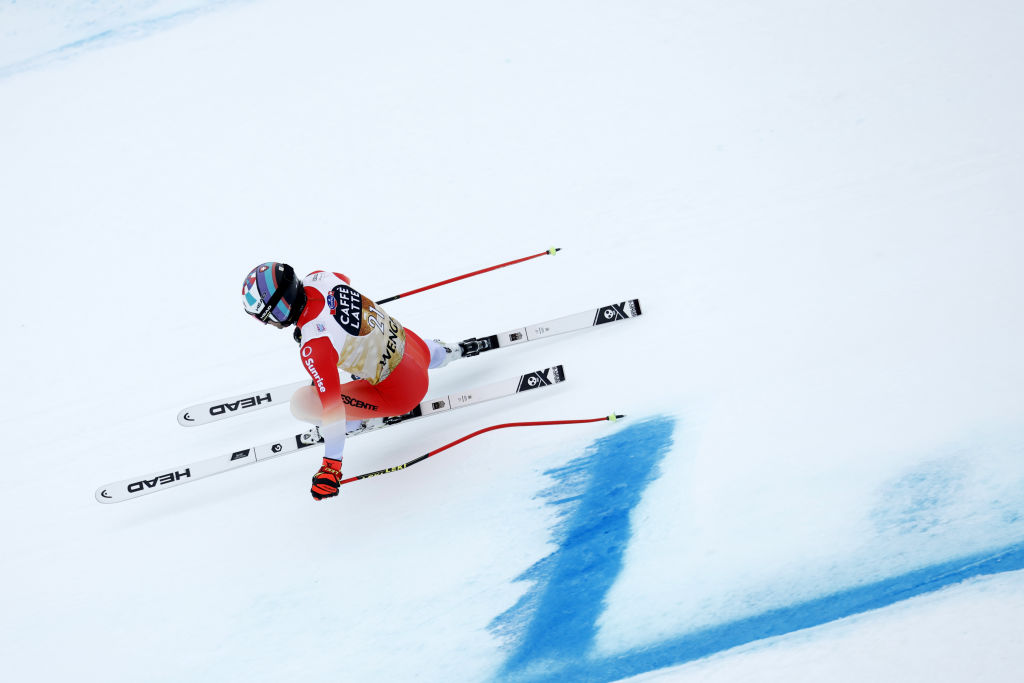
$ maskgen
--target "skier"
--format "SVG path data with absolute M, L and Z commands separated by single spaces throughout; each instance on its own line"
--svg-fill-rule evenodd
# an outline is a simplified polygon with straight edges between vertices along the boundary
M 422 401 L 428 389 L 428 369 L 440 368 L 462 355 L 461 346 L 423 340 L 349 285 L 350 279 L 339 273 L 315 271 L 300 280 L 291 265 L 269 261 L 256 267 L 245 277 L 242 294 L 244 310 L 259 321 L 282 329 L 297 324 L 302 364 L 313 383 L 296 391 L 291 400 L 292 413 L 301 420 L 319 423 L 325 444 L 324 459 L 311 484 L 311 496 L 317 500 L 338 495 L 346 433 L 360 428 L 364 420 L 406 414 Z M 355 380 L 342 387 L 339 370 L 352 375 Z

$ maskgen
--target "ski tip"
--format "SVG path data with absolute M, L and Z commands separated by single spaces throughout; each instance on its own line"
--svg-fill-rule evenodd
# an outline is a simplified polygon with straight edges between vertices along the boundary
M 546 252 L 550 255 L 554 255 L 559 251 L 562 249 L 555 247 L 550 247 Z
M 609 415 L 607 419 L 612 422 L 614 422 L 619 419 L 623 419 L 626 415 L 613 413 Z
M 107 490 L 110 486 L 102 486 L 95 491 L 95 498 L 99 503 L 108 504 L 114 502 L 116 502 Z

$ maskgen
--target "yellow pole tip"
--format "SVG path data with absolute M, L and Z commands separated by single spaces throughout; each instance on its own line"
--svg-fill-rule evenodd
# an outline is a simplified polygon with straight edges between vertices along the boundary
M 555 247 L 550 247 L 548 250 L 548 254 L 551 255 L 555 255 L 560 249 Z
M 612 422 L 614 422 L 616 421 L 618 416 L 617 415 L 613 413 L 608 416 L 608 420 Z

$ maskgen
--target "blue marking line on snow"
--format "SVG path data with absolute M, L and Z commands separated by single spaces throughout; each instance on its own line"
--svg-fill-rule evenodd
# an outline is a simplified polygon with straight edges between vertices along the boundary
M 58 60 L 67 59 L 88 50 L 100 48 L 122 41 L 138 39 L 173 27 L 207 13 L 218 10 L 225 6 L 250 0 L 206 0 L 202 2 L 198 0 L 194 6 L 176 10 L 163 15 L 137 20 L 128 20 L 122 23 L 44 51 L 39 54 L 6 64 L 0 64 L 0 80 L 15 74 L 39 68 Z M 130 17 L 133 11 L 143 10 L 147 7 L 135 8 L 130 4 L 121 10 Z M 74 21 L 75 14 L 73 9 L 68 11 L 63 20 Z M 55 18 L 60 18 L 59 14 L 55 13 Z
M 530 681 L 611 681 L 700 659 L 738 646 L 831 622 L 938 590 L 972 578 L 1024 569 L 1024 542 L 943 562 L 872 583 L 690 633 L 611 656 L 593 657 L 592 649 L 597 631 L 596 622 L 604 608 L 606 595 L 622 567 L 624 553 L 631 535 L 629 517 L 648 483 L 656 477 L 657 466 L 672 444 L 673 419 L 655 417 L 594 443 L 584 455 L 549 473 L 557 483 L 541 495 L 558 508 L 561 519 L 554 530 L 556 550 L 518 577 L 534 585 L 514 607 L 493 621 L 490 629 L 510 643 L 512 650 L 496 676 L 501 680 Z
M 563 518 L 554 531 L 559 549 L 529 569 L 520 579 L 534 582 L 534 587 L 510 610 L 491 623 L 492 630 L 501 635 L 511 635 L 519 642 L 505 664 L 501 674 L 516 677 L 540 666 L 560 669 L 561 663 L 570 666 L 591 648 L 596 632 L 595 623 L 604 607 L 603 599 L 621 570 L 624 552 L 631 537 L 630 513 L 639 502 L 647 483 L 655 478 L 658 464 L 671 446 L 674 419 L 654 418 L 628 427 L 611 436 L 598 440 L 586 452 L 563 467 L 545 473 L 555 478 L 556 485 L 541 494 L 560 509 Z

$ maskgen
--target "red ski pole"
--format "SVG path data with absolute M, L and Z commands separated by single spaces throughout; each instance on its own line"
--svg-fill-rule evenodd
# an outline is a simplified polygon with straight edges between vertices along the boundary
M 500 429 L 516 427 L 545 426 L 590 423 L 604 421 L 615 421 L 624 417 L 624 415 L 612 414 L 604 417 L 587 419 L 571 420 L 545 421 L 507 423 L 491 426 L 474 432 L 403 464 L 341 480 L 339 486 L 359 480 L 390 473 L 405 469 L 422 461 L 475 437 L 488 432 Z
M 501 268 L 531 260 L 546 255 L 554 255 L 561 249 L 553 247 L 543 252 L 486 268 L 462 275 L 386 298 L 376 301 L 379 305 L 421 292 Z

